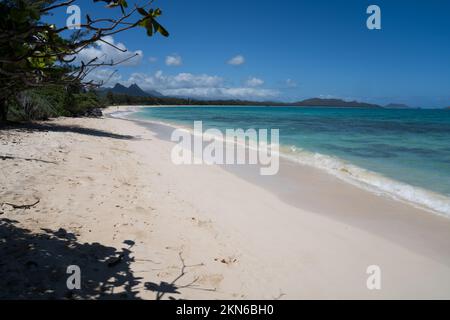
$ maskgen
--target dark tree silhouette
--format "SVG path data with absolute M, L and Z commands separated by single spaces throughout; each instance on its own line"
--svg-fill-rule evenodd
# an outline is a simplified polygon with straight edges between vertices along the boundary
M 98 243 L 82 243 L 77 240 L 77 236 L 62 229 L 56 231 L 44 229 L 39 234 L 17 226 L 17 221 L 6 219 L 0 219 L 0 299 L 137 299 L 137 286 L 140 282 L 141 278 L 134 276 L 130 268 L 133 259 L 130 255 L 134 242 L 130 240 L 124 241 L 124 248 L 109 247 Z M 69 290 L 66 284 L 67 278 L 71 275 L 66 272 L 68 265 L 78 265 L 81 270 L 81 290 Z

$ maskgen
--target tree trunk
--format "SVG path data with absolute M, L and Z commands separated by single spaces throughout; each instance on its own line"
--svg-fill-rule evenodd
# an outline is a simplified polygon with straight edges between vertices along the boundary
M 7 112 L 8 114 L 7 104 L 5 99 L 0 99 L 0 122 L 6 122 L 7 120 Z

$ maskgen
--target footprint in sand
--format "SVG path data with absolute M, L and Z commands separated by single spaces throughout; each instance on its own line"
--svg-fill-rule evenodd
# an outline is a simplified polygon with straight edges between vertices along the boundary
M 214 261 L 219 262 L 223 264 L 230 265 L 235 264 L 239 261 L 238 260 L 237 258 L 233 256 L 228 256 L 230 257 L 222 258 L 215 258 Z

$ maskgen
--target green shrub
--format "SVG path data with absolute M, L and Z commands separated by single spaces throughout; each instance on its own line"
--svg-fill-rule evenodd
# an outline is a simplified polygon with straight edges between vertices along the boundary
M 95 108 L 102 108 L 103 104 L 98 97 L 95 92 L 90 92 L 86 93 L 74 94 L 74 103 L 72 109 L 68 109 L 72 114 L 76 116 L 85 114 L 87 110 Z
M 104 103 L 100 99 L 95 92 L 79 93 L 69 93 L 64 87 L 58 86 L 48 86 L 46 87 L 36 88 L 24 91 L 17 96 L 16 99 L 11 99 L 9 106 L 9 119 L 14 121 L 45 120 L 52 117 L 65 116 L 81 116 L 85 114 L 87 110 L 94 108 L 100 108 L 104 107 Z

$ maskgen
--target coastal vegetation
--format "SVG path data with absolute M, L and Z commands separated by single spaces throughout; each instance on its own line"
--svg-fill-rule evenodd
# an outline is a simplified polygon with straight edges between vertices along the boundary
M 150 8 L 152 1 L 130 9 L 126 0 L 102 1 L 107 4 L 107 9 L 114 11 L 115 18 L 102 19 L 93 17 L 93 13 L 87 13 L 83 23 L 69 24 L 58 26 L 48 22 L 45 18 L 60 10 L 67 11 L 71 5 L 77 5 L 75 0 L 62 1 L 54 0 L 5 0 L 0 2 L 0 121 L 6 121 L 9 117 L 21 119 L 37 119 L 60 115 L 77 115 L 100 104 L 92 90 L 103 84 L 84 80 L 87 75 L 95 69 L 105 66 L 115 66 L 135 57 L 135 53 L 119 61 L 101 62 L 97 56 L 89 61 L 76 61 L 77 54 L 86 48 L 99 42 L 105 43 L 117 50 L 122 50 L 105 38 L 134 28 L 143 27 L 149 37 L 157 33 L 167 37 L 169 34 L 157 20 L 162 13 L 159 8 Z
M 80 116 L 87 115 L 97 108 L 101 108 L 105 106 L 104 102 L 94 90 L 82 92 L 76 87 L 69 90 L 63 86 L 49 85 L 44 87 L 27 89 L 22 91 L 15 96 L 15 99 L 11 99 L 9 106 L 8 119 L 14 121 L 45 120 L 49 118 L 61 116 Z

